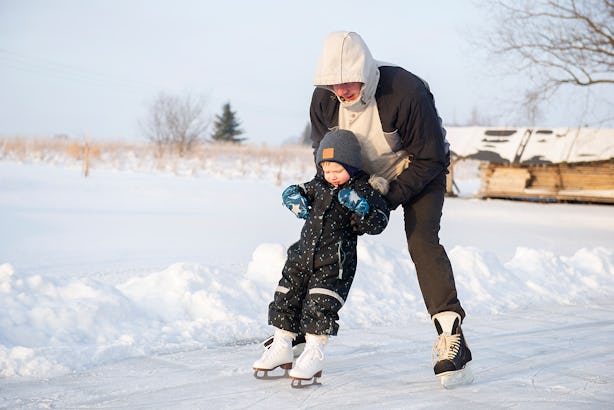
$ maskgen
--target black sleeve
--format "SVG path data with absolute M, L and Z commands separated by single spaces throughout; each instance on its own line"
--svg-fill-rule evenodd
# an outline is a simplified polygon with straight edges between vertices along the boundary
M 389 220 L 390 210 L 387 202 L 380 193 L 380 192 L 372 188 L 366 180 L 365 182 L 360 184 L 355 187 L 358 194 L 367 200 L 369 204 L 369 212 L 363 218 L 356 214 L 354 217 L 354 229 L 359 235 L 366 234 L 375 235 L 381 233 L 386 227 Z
M 424 84 L 415 88 L 402 102 L 399 109 L 405 115 L 400 115 L 399 130 L 404 147 L 410 155 L 411 163 L 395 180 L 390 182 L 390 188 L 386 197 L 392 209 L 405 202 L 421 192 L 433 179 L 446 170 L 446 155 L 443 131 L 440 119 L 436 110 L 433 97 Z

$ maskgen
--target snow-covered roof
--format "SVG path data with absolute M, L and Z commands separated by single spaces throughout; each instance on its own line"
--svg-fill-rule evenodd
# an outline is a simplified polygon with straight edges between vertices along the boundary
M 614 159 L 614 128 L 506 128 L 484 127 L 449 127 L 446 132 L 452 153 L 458 157 L 484 160 L 496 163 L 536 164 L 586 162 Z

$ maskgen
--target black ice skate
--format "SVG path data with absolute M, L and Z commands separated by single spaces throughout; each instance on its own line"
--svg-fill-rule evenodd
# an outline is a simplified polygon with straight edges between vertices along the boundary
M 436 328 L 439 338 L 433 349 L 434 374 L 440 378 L 442 386 L 446 388 L 459 384 L 465 384 L 473 381 L 473 377 L 467 365 L 472 359 L 471 351 L 467 345 L 460 325 L 461 319 L 459 313 L 448 311 L 450 312 L 442 312 L 433 316 L 432 320 Z

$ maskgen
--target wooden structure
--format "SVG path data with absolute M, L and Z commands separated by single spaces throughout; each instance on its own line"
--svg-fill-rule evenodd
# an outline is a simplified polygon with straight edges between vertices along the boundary
M 556 202 L 581 202 L 614 204 L 614 129 L 557 129 L 553 130 L 524 128 L 520 129 L 491 129 L 470 127 L 461 129 L 455 128 L 448 129 L 448 135 L 454 155 L 458 158 L 472 158 L 482 161 L 481 171 L 482 185 L 479 195 L 483 198 L 506 198 L 526 200 Z
M 538 165 L 527 165 L 527 166 L 486 163 L 481 167 L 482 183 L 481 197 L 488 198 L 507 198 L 559 202 L 581 202 L 614 204 L 614 159 L 604 161 L 585 163 Z

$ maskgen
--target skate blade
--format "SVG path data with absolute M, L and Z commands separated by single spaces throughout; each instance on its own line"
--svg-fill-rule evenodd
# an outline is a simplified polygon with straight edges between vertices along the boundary
M 314 376 L 310 378 L 290 377 L 292 379 L 291 383 L 291 387 L 294 388 L 298 389 L 307 387 L 311 386 L 320 385 L 322 383 L 318 382 L 318 378 L 322 376 L 322 371 L 318 371 Z M 310 383 L 305 383 L 305 382 L 309 382 Z
M 456 371 L 448 372 L 438 375 L 441 384 L 443 388 L 447 389 L 451 389 L 458 386 L 462 385 L 471 384 L 474 380 L 474 376 L 471 370 L 467 364 L 463 369 Z
M 254 372 L 253 374 L 256 379 L 265 380 L 275 380 L 289 377 L 289 371 L 292 367 L 291 363 L 278 366 L 284 370 L 284 373 L 280 375 L 269 375 L 269 372 L 277 369 L 277 367 L 272 369 L 264 369 L 254 368 Z

